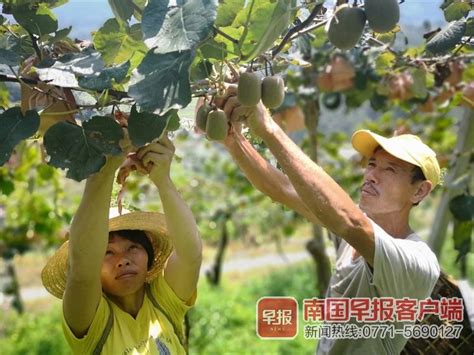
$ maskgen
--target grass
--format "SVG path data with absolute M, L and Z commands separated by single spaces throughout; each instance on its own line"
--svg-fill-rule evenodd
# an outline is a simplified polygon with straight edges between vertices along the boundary
M 60 306 L 58 303 L 46 308 L 40 313 L 27 312 L 20 316 L 12 311 L 5 311 L 0 313 L 0 347 L 2 355 L 12 355 L 63 354 L 70 354 L 69 350 L 64 338 L 61 326 L 61 319 Z
M 315 297 L 314 276 L 312 262 L 305 262 L 298 265 L 271 272 L 265 278 L 258 272 L 248 276 L 246 280 L 240 283 L 235 283 L 232 279 L 226 278 L 221 287 L 215 288 L 204 282 L 200 282 L 198 304 L 190 313 L 191 324 L 190 353 L 199 354 L 310 354 L 315 353 L 316 341 L 303 339 L 303 324 L 299 323 L 299 334 L 293 340 L 270 340 L 258 338 L 256 334 L 256 306 L 258 299 L 264 296 L 289 296 L 294 297 L 299 301 L 301 315 L 302 299 Z

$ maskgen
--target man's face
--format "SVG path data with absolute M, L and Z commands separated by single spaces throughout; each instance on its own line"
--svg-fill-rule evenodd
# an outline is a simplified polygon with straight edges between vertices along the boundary
M 148 256 L 146 251 L 141 244 L 129 240 L 114 234 L 109 240 L 106 253 L 104 257 L 101 272 L 101 277 L 102 287 L 107 294 L 122 297 L 133 294 L 140 290 L 143 286 L 145 282 L 147 273 L 147 266 Z
M 382 149 L 377 149 L 369 160 L 364 175 L 364 182 L 361 188 L 360 206 L 362 210 L 370 215 L 393 213 L 408 211 L 416 201 L 414 196 L 418 188 L 419 183 L 411 184 L 412 172 L 414 166 L 391 155 Z

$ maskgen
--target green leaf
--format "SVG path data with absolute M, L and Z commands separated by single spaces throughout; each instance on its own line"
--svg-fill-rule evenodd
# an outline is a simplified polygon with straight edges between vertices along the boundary
M 68 3 L 69 0 L 50 0 L 44 1 L 44 0 L 40 2 L 46 2 L 50 8 L 53 8 L 61 6 L 67 3 Z
M 169 110 L 171 111 L 167 111 L 170 113 L 167 122 L 166 130 L 172 132 L 170 131 L 175 131 L 179 129 L 180 125 L 180 118 L 178 114 L 177 110 Z
M 62 57 L 50 67 L 46 68 L 37 68 L 36 70 L 39 75 L 40 80 L 45 81 L 52 85 L 63 87 L 78 87 L 78 83 L 75 75 L 82 76 L 91 75 L 97 72 L 104 70 L 104 64 L 99 53 L 92 50 L 86 50 L 80 53 L 67 54 Z
M 444 10 L 444 16 L 447 22 L 456 21 L 462 19 L 471 9 L 471 5 L 470 3 L 466 1 L 467 2 L 454 2 L 448 5 Z
M 67 3 L 70 0 L 16 0 L 7 0 L 5 1 L 0 1 L 1 2 L 8 3 L 9 5 L 18 7 L 22 6 L 26 6 L 30 8 L 33 8 L 37 6 L 41 3 L 49 7 L 50 8 L 54 8 L 62 5 Z
M 70 33 L 72 29 L 72 26 L 69 27 L 65 28 L 64 28 L 55 32 L 55 36 L 54 36 L 49 39 L 49 43 L 53 43 L 58 42 L 58 41 L 67 39 L 67 37 Z
M 35 134 L 39 127 L 40 121 L 39 115 L 36 111 L 32 110 L 27 111 L 25 115 L 23 115 L 20 107 L 13 107 L 0 114 L 0 165 L 6 164 L 15 146 L 21 141 Z
M 52 179 L 54 175 L 55 169 L 51 166 L 45 164 L 41 164 L 37 166 L 37 169 L 39 177 L 43 180 L 48 181 Z
M 224 44 L 224 47 L 221 47 L 226 51 L 226 55 L 225 60 L 229 60 L 233 58 L 240 58 L 241 55 L 238 40 L 242 35 L 244 31 L 242 27 L 235 28 L 230 26 L 221 28 L 219 29 L 228 36 L 234 40 L 230 40 L 219 33 L 213 38 L 219 45 Z
M 449 208 L 454 217 L 458 220 L 463 221 L 470 221 L 474 219 L 474 196 L 469 195 L 465 194 L 463 195 L 459 195 L 455 197 L 451 200 L 449 204 Z
M 466 22 L 462 20 L 460 21 L 452 22 L 445 28 L 428 41 L 426 45 L 426 49 L 433 54 L 438 54 L 446 52 L 454 48 L 461 40 L 465 33 L 466 29 Z
M 156 0 L 151 0 L 145 9 L 142 21 L 142 28 L 145 40 L 145 44 L 150 48 L 156 48 L 157 52 L 164 53 L 178 51 L 195 49 L 199 44 L 211 35 L 212 31 L 212 27 L 216 17 L 217 0 L 187 0 L 180 6 L 168 8 L 166 13 L 163 13 L 163 5 L 156 13 L 148 11 L 149 6 L 156 7 Z
M 110 6 L 115 17 L 119 20 L 123 22 L 128 22 L 130 19 L 134 12 L 134 8 L 133 1 L 131 0 L 108 0 Z
M 425 50 L 425 45 L 421 45 L 417 47 L 410 47 L 406 49 L 405 54 L 406 57 L 417 57 L 423 55 L 423 54 Z
M 32 44 L 31 38 L 27 35 L 22 35 L 18 33 L 16 36 L 11 35 L 7 36 L 7 49 L 11 50 L 20 56 L 24 59 L 29 57 L 35 53 Z M 21 28 L 20 26 L 16 26 L 17 28 Z M 20 33 L 24 33 L 23 29 Z
M 7 196 L 11 194 L 14 190 L 14 184 L 11 179 L 6 179 L 4 175 L 0 175 L 0 190 L 3 195 Z
M 209 77 L 212 72 L 213 67 L 209 60 L 203 59 L 201 55 L 196 55 L 190 68 L 190 80 L 193 82 L 206 79 Z
M 173 116 L 177 116 L 177 110 L 170 110 L 163 115 L 159 115 L 147 112 L 143 112 L 139 113 L 134 105 L 131 110 L 128 122 L 128 132 L 133 145 L 139 147 L 143 146 L 157 138 L 161 137 L 167 126 L 168 122 Z
M 141 25 L 144 38 L 151 38 L 157 35 L 162 27 L 165 20 L 168 9 L 168 1 L 150 0 L 146 6 L 143 11 L 142 17 L 142 21 Z
M 444 10 L 445 9 L 452 3 L 453 3 L 454 0 L 444 0 L 442 4 L 440 5 L 440 9 Z
M 130 66 L 130 62 L 128 61 L 118 66 L 104 69 L 100 73 L 88 76 L 78 77 L 78 84 L 83 88 L 90 90 L 95 90 L 100 91 L 111 88 L 113 87 L 114 83 L 119 83 L 124 80 L 128 72 Z
M 219 3 L 215 25 L 220 27 L 221 26 L 231 26 L 237 14 L 244 6 L 246 0 L 220 0 Z
M 58 168 L 67 169 L 67 177 L 80 181 L 86 178 L 92 174 L 98 172 L 105 163 L 106 159 L 105 155 L 115 155 L 121 152 L 119 142 L 123 137 L 123 131 L 119 124 L 112 118 L 108 116 L 94 116 L 90 120 L 83 123 L 82 127 L 77 125 L 66 122 L 60 122 L 54 125 L 47 130 L 44 136 L 44 143 L 47 153 L 51 157 L 49 164 Z
M 410 70 L 413 79 L 413 83 L 411 87 L 411 89 L 415 97 L 423 99 L 427 97 L 428 93 L 428 91 L 426 85 L 426 72 L 423 70 L 417 68 L 413 68 L 415 69 Z
M 13 67 L 19 65 L 19 63 L 21 59 L 19 55 L 15 52 L 11 50 L 0 48 L 0 64 L 4 64 Z
M 58 25 L 57 18 L 49 8 L 44 4 L 40 4 L 36 9 L 32 8 L 31 9 L 27 6 L 22 6 L 14 8 L 13 15 L 18 24 L 25 28 L 29 32 L 30 32 L 39 36 L 57 31 Z
M 136 70 L 133 71 L 129 91 L 129 95 L 135 99 L 142 109 L 150 111 L 158 111 L 162 112 L 166 111 L 170 108 L 178 108 L 185 107 L 191 100 L 191 93 L 189 81 L 189 67 L 193 60 L 194 56 L 194 51 L 185 51 L 166 53 L 156 53 L 151 49 Z
M 433 73 L 429 72 L 427 72 L 426 74 L 425 72 L 426 78 L 426 87 L 428 88 L 432 88 L 435 84 L 435 75 Z
M 220 61 L 222 61 L 226 56 L 226 46 L 224 43 L 220 43 L 211 38 L 202 44 L 200 48 L 199 48 L 201 52 L 203 57 L 207 59 L 216 59 Z
M 376 58 L 376 73 L 382 75 L 392 70 L 392 68 L 396 60 L 396 56 L 392 53 L 388 52 L 384 52 Z
M 9 95 L 10 97 L 8 88 L 5 83 L 1 82 L 0 83 L 0 107 L 4 108 L 4 109 L 8 107 L 10 103 L 9 97 Z
M 242 26 L 244 31 L 240 40 L 241 46 L 242 58 L 248 62 L 265 51 L 275 44 L 275 42 L 287 28 L 293 15 L 294 0 L 279 0 L 275 1 L 269 0 L 261 1 L 251 0 L 244 10 L 240 11 L 235 20 L 233 26 Z
M 465 36 L 474 36 L 474 17 L 471 17 L 467 19 L 466 25 L 466 29 Z
M 132 69 L 136 68 L 146 54 L 148 50 L 142 40 L 142 34 L 140 24 L 135 24 L 129 27 L 127 26 L 120 26 L 116 19 L 108 19 L 105 23 L 95 34 L 93 38 L 93 42 L 96 49 L 100 52 L 105 63 L 108 65 L 121 63 L 130 59 L 131 67 Z
M 312 46 L 316 48 L 320 48 L 321 47 L 328 41 L 327 36 L 327 35 L 323 26 L 322 26 L 311 32 L 314 36 L 314 37 L 311 41 Z
M 457 257 L 456 262 L 458 262 L 462 258 L 466 256 L 471 249 L 471 244 L 473 225 L 473 221 L 464 221 L 454 220 L 453 233 L 454 247 L 459 253 Z
M 401 30 L 400 29 L 398 25 L 397 26 L 395 29 L 385 33 L 377 33 L 375 36 L 376 39 L 386 44 L 393 44 L 394 40 L 395 41 L 397 33 Z
M 146 5 L 148 0 L 132 0 L 135 6 L 134 12 L 134 16 L 140 23 L 142 19 L 142 14 Z
M 468 64 L 467 68 L 463 71 L 462 78 L 463 81 L 468 82 L 473 81 L 474 79 L 474 64 Z

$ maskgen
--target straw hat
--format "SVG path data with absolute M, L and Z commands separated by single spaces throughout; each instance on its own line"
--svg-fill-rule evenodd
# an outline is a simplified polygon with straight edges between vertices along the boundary
M 171 253 L 173 248 L 168 236 L 164 214 L 153 212 L 129 212 L 118 216 L 115 209 L 111 209 L 109 216 L 109 232 L 124 230 L 140 230 L 144 231 L 151 242 L 154 253 L 154 261 L 147 274 L 146 281 L 149 282 L 158 276 L 162 271 L 167 260 Z M 68 246 L 67 240 L 48 261 L 41 273 L 42 282 L 47 291 L 56 297 L 61 299 L 63 295 L 65 288 L 67 276 Z

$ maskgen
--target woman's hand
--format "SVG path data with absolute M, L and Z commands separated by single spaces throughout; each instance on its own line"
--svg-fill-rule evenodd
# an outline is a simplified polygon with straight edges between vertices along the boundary
M 164 136 L 157 141 L 149 144 L 141 148 L 137 151 L 137 157 L 148 173 L 151 180 L 158 186 L 170 181 L 170 167 L 175 151 L 175 147 L 165 132 Z

